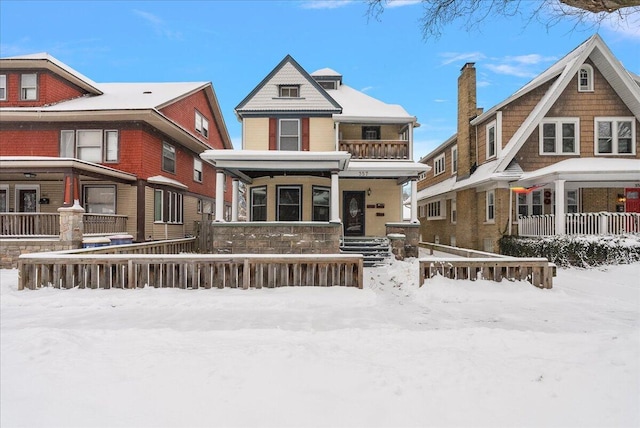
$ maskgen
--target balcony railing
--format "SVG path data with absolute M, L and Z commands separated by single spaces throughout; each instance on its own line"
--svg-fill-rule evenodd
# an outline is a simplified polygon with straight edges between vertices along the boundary
M 565 235 L 613 235 L 636 234 L 640 233 L 640 213 L 620 213 L 601 212 L 597 213 L 571 213 L 565 215 Z M 556 234 L 555 214 L 537 215 L 518 218 L 518 232 L 520 236 L 551 236 Z
M 60 222 L 58 213 L 0 213 L 0 236 L 7 237 L 58 237 L 60 234 Z M 91 214 L 85 213 L 83 217 L 84 235 L 103 235 L 123 233 L 127 232 L 127 216 L 121 215 Z
M 396 140 L 341 140 L 339 144 L 340 151 L 345 151 L 350 153 L 353 159 L 409 159 L 409 146 L 408 141 Z
M 4 237 L 56 237 L 60 235 L 59 222 L 59 214 L 55 213 L 0 213 L 0 235 Z

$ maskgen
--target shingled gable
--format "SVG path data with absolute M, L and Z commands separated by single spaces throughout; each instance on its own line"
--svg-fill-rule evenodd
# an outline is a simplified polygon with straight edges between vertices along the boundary
M 238 105 L 235 109 L 237 115 L 245 115 L 260 114 L 267 111 L 273 113 L 278 111 L 299 113 L 303 112 L 332 114 L 341 112 L 342 108 L 291 56 L 287 55 Z M 293 103 L 289 103 L 285 100 L 279 99 L 271 83 L 276 86 L 290 84 L 305 84 L 303 90 L 307 93 L 301 93 L 301 98 L 295 98 Z
M 558 99 L 564 90 L 571 82 L 575 82 L 576 74 L 587 58 L 591 59 L 636 118 L 640 117 L 640 88 L 632 77 L 616 58 L 597 33 L 549 68 L 511 96 L 470 122 L 473 125 L 481 123 L 502 108 L 515 100 L 555 78 L 556 79 L 540 101 L 525 120 L 502 150 L 494 171 L 501 172 L 508 168 L 514 157 L 530 135 Z

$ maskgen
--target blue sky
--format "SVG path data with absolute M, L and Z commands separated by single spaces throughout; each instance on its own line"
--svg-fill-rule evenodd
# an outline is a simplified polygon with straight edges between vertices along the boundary
M 536 21 L 528 22 L 526 17 L 492 18 L 470 33 L 459 22 L 448 25 L 439 39 L 423 40 L 418 20 L 423 7 L 416 1 L 398 1 L 389 5 L 379 20 L 366 18 L 367 5 L 361 1 L 342 0 L 326 1 L 107 1 L 27 1 L 1 0 L 0 5 L 0 56 L 5 57 L 45 51 L 97 82 L 212 81 L 235 148 L 241 148 L 241 127 L 234 114 L 234 107 L 289 53 L 309 72 L 328 67 L 342 73 L 344 83 L 388 103 L 400 104 L 411 114 L 417 116 L 421 126 L 414 133 L 416 159 L 425 155 L 456 131 L 456 96 L 458 71 L 466 61 L 476 62 L 478 76 L 478 105 L 487 109 L 504 99 L 593 34 L 596 28 L 564 20 L 550 27 Z M 597 30 L 614 53 L 630 71 L 640 75 L 640 19 L 617 26 L 606 23 Z M 538 2 L 524 2 L 526 8 Z

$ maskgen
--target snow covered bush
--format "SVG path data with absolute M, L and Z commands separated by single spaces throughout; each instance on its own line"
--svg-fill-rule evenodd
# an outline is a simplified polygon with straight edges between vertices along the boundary
M 559 266 L 564 267 L 572 266 L 585 267 L 618 264 L 627 264 L 640 260 L 640 236 L 608 236 L 554 236 L 534 238 L 530 237 L 504 236 L 499 241 L 501 254 L 520 257 L 544 257 Z

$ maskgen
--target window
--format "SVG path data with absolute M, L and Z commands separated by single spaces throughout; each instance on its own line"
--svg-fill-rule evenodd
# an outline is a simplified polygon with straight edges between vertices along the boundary
M 202 182 L 203 180 L 203 171 L 202 160 L 195 157 L 194 156 L 193 162 L 194 164 L 193 169 L 194 167 L 193 176 L 193 180 L 197 182 Z
M 197 213 L 200 214 L 203 212 L 203 203 L 202 199 L 198 198 L 197 201 Z
M 594 90 L 593 79 L 593 68 L 588 64 L 584 64 L 580 69 L 578 75 L 578 92 L 590 92 Z
M 195 113 L 195 130 L 206 138 L 208 137 L 209 131 L 208 120 L 201 114 L 196 110 Z
M 597 135 L 595 154 L 635 154 L 635 148 L 636 144 L 635 137 L 635 118 L 611 118 L 603 117 L 595 119 L 595 127 Z
M 164 204 L 164 200 L 163 196 L 164 194 L 163 190 L 155 189 L 154 192 L 154 222 L 162 222 L 164 218 L 164 209 L 163 211 Z
M 267 221 L 267 187 L 255 187 L 251 189 L 250 195 L 251 203 L 251 221 Z
M 21 74 L 21 85 L 20 96 L 21 100 L 37 100 L 37 74 L 33 73 L 34 74 Z
M 434 176 L 440 175 L 440 174 L 444 173 L 445 169 L 445 155 L 443 154 L 439 156 L 434 160 Z
M 163 141 L 162 158 L 162 170 L 172 173 L 175 173 L 176 159 L 176 154 L 175 147 Z
M 578 213 L 578 190 L 567 190 L 566 193 L 566 213 Z
M 441 208 L 442 204 L 442 203 L 441 199 L 437 201 L 431 202 L 426 205 L 427 215 L 427 219 L 431 220 L 436 219 L 444 219 L 443 214 L 444 214 Z
M 422 218 L 426 217 L 426 205 L 420 205 L 419 208 L 419 217 Z
M 319 83 L 321 87 L 327 90 L 331 90 L 336 89 L 336 82 L 334 81 L 321 81 L 317 82 Z
M 159 189 L 154 189 L 154 222 L 163 222 L 177 224 L 181 224 L 183 221 L 183 195 L 174 191 L 166 191 Z
M 458 156 L 458 152 L 457 145 L 456 145 L 452 147 L 451 152 L 451 161 L 452 175 L 456 173 L 457 171 Z
M 298 186 L 279 186 L 277 189 L 278 193 L 277 208 L 277 221 L 301 221 L 301 188 Z
M 6 100 L 7 98 L 7 82 L 6 75 L 0 75 L 0 100 Z
M 451 223 L 455 224 L 457 221 L 457 206 L 456 199 L 452 199 L 451 202 Z
M 8 186 L 6 185 L 0 185 L 0 212 L 8 212 L 9 199 L 8 198 Z
M 279 137 L 279 150 L 283 150 L 294 151 L 300 150 L 299 144 L 300 140 L 300 123 L 299 119 L 280 119 L 279 124 L 280 124 L 279 129 L 280 134 Z
M 495 157 L 497 153 L 496 127 L 496 123 L 495 121 L 486 126 L 486 155 L 487 159 Z
M 541 215 L 543 214 L 543 205 L 542 190 L 537 190 L 529 193 L 521 193 L 517 194 L 518 216 Z
M 494 222 L 495 220 L 495 190 L 491 190 L 486 192 L 486 222 Z
M 313 221 L 321 221 L 325 222 L 329 221 L 330 211 L 330 189 L 323 187 L 318 187 L 314 186 L 312 191 L 313 193 Z
M 365 140 L 379 140 L 380 138 L 380 126 L 363 126 L 362 129 L 362 139 Z
M 420 173 L 418 177 L 418 181 L 422 181 L 422 180 L 426 179 L 427 175 L 426 172 L 421 172 L 423 173 Z
M 116 187 L 113 185 L 85 185 L 83 188 L 83 199 L 84 203 L 83 206 L 86 213 L 107 214 L 116 214 Z
M 60 157 L 75 158 L 96 163 L 107 163 L 119 161 L 119 146 L 118 131 L 114 130 L 60 130 Z
M 299 86 L 297 85 L 283 85 L 279 87 L 279 96 L 285 98 L 298 98 L 299 96 Z
M 550 118 L 544 120 L 540 125 L 540 155 L 548 154 L 555 155 L 579 154 L 579 118 Z

